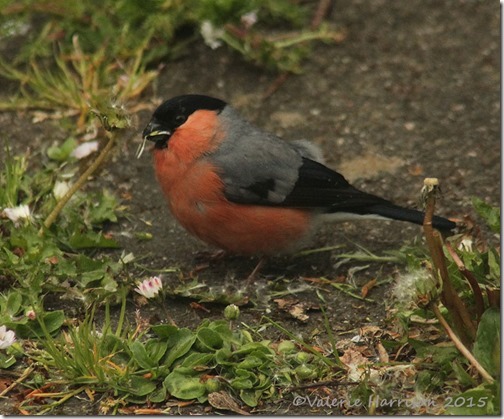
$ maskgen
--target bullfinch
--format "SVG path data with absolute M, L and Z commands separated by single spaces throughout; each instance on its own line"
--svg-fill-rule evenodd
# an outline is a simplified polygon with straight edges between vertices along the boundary
M 397 206 L 389 201 L 354 188 L 343 176 L 323 164 L 320 149 L 307 141 L 285 141 L 256 127 L 242 118 L 235 109 L 222 100 L 208 96 L 191 94 L 178 96 L 164 102 L 156 110 L 143 132 L 143 139 L 154 142 L 153 152 L 156 175 L 173 215 L 185 229 L 209 244 L 236 254 L 268 256 L 295 249 L 317 226 L 320 220 L 349 220 L 366 218 L 405 221 L 421 225 L 425 216 L 422 212 Z M 440 230 L 452 230 L 457 225 L 449 220 L 435 215 L 433 219 L 433 227 Z

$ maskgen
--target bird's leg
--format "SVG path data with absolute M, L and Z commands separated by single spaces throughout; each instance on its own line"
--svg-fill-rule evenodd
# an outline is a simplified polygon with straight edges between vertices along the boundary
M 223 259 L 226 255 L 227 254 L 225 250 L 220 249 L 212 252 L 210 251 L 205 251 L 199 252 L 195 255 L 197 260 L 202 262 L 211 263 Z
M 197 265 L 193 268 L 189 274 L 190 277 L 192 277 L 198 273 L 209 268 L 211 265 L 213 263 L 220 260 L 226 256 L 226 251 L 222 250 L 216 250 L 218 251 L 210 252 L 206 251 L 200 252 L 196 255 Z
M 246 280 L 246 285 L 247 289 L 256 279 L 256 276 L 261 269 L 264 265 L 267 260 L 267 256 L 261 256 L 260 260 L 259 261 L 253 270 L 249 275 Z

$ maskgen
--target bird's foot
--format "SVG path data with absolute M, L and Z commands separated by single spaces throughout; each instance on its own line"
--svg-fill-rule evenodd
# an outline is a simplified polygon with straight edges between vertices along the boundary
M 214 251 L 201 251 L 196 253 L 195 258 L 197 262 L 204 263 L 211 263 L 222 260 L 227 254 L 225 250 L 218 250 Z

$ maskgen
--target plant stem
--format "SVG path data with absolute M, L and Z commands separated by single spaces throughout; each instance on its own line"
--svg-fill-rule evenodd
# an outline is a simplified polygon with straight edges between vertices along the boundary
M 28 377 L 34 369 L 33 367 L 27 367 L 19 378 L 12 383 L 7 387 L 0 393 L 0 398 L 4 397 L 8 392 L 14 388 Z
M 446 242 L 445 246 L 450 255 L 456 264 L 458 269 L 462 274 L 468 281 L 472 289 L 474 294 L 476 313 L 478 320 L 480 319 L 483 314 L 484 310 L 484 301 L 481 289 L 478 282 L 473 273 L 468 270 L 458 255 L 453 248 L 450 243 Z
M 58 400 L 52 403 L 45 409 L 38 413 L 41 415 L 43 415 L 55 408 L 63 404 L 68 400 L 73 397 L 82 392 L 86 388 L 83 386 L 75 390 L 68 393 L 63 396 Z M 56 394 L 51 394 L 53 395 L 47 396 L 49 397 L 54 398 Z
M 337 245 L 333 246 L 328 246 L 312 249 L 304 250 L 299 252 L 294 255 L 294 257 L 302 257 L 313 254 L 335 250 L 344 247 L 343 245 Z
M 423 227 L 426 240 L 434 266 L 435 274 L 438 280 L 442 285 L 441 299 L 442 303 L 446 306 L 453 318 L 456 328 L 463 340 L 467 343 L 474 341 L 476 334 L 476 329 L 472 321 L 465 305 L 457 293 L 450 280 L 445 260 L 442 241 L 439 232 L 433 229 L 432 220 L 434 214 L 435 200 L 435 195 L 438 189 L 438 180 L 434 178 L 424 180 L 424 189 L 426 206 Z
M 336 340 L 332 331 L 330 323 L 326 313 L 323 307 L 321 306 L 321 310 L 323 315 L 324 321 L 324 326 L 328 335 L 332 350 L 332 353 L 335 358 L 337 363 L 341 366 L 343 366 L 343 364 L 340 359 L 339 356 L 336 345 Z
M 49 229 L 50 227 L 71 197 L 82 187 L 92 173 L 94 173 L 107 156 L 115 142 L 115 134 L 107 132 L 108 142 L 94 161 L 79 178 L 61 199 L 46 219 L 43 226 L 39 231 L 39 236 L 42 236 L 45 230 Z
M 476 359 L 472 354 L 453 331 L 446 320 L 442 315 L 436 303 L 430 302 L 430 307 L 434 313 L 445 330 L 450 339 L 451 339 L 456 347 L 460 352 L 480 374 L 484 380 L 490 383 L 494 383 L 494 379 L 491 376 Z

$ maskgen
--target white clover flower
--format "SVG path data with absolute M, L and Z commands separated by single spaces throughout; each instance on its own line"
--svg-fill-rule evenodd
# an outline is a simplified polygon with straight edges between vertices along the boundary
M 15 334 L 14 331 L 6 329 L 6 326 L 0 326 L 0 349 L 5 349 L 12 345 L 16 340 Z
M 152 298 L 157 295 L 162 288 L 162 282 L 160 278 L 156 276 L 144 280 L 138 284 L 138 287 L 134 289 L 138 293 L 148 299 Z
M 71 156 L 77 158 L 77 159 L 81 159 L 86 157 L 92 153 L 98 150 L 98 145 L 99 147 L 98 141 L 90 141 L 81 144 L 78 146 L 71 152 Z
M 222 46 L 222 41 L 218 39 L 224 35 L 224 30 L 221 28 L 217 28 L 213 25 L 211 21 L 205 20 L 201 23 L 200 32 L 204 40 L 205 44 L 209 46 L 212 50 Z
M 67 193 L 70 188 L 70 186 L 68 182 L 62 181 L 56 181 L 54 186 L 53 189 L 53 194 L 56 199 L 59 200 Z
M 16 226 L 18 225 L 20 220 L 25 219 L 30 219 L 31 217 L 31 213 L 28 205 L 19 205 L 19 206 L 11 208 L 5 208 L 4 207 L 3 212 L 10 220 L 14 222 Z

